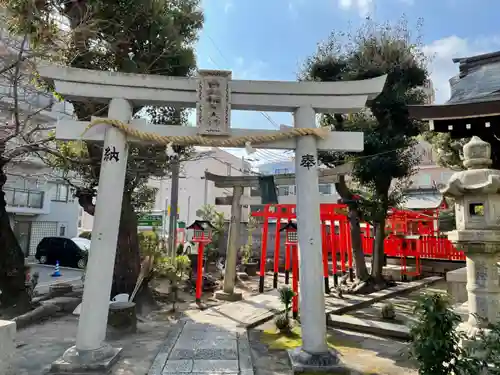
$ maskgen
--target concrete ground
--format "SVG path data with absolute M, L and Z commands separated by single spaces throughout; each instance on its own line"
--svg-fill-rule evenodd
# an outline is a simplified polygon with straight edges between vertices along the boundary
M 36 287 L 35 291 L 41 294 L 48 293 L 50 285 L 54 283 L 65 282 L 78 284 L 80 281 L 83 274 L 83 270 L 63 267 L 60 269 L 62 276 L 58 277 L 52 277 L 51 275 L 54 271 L 54 266 L 50 265 L 45 265 L 33 263 L 28 265 L 31 267 L 31 272 L 32 276 L 36 271 L 40 275 L 37 287 Z
M 417 373 L 404 355 L 407 344 L 393 339 L 385 339 L 362 333 L 355 333 L 342 330 L 329 330 L 329 341 L 340 353 L 343 361 L 360 374 L 397 375 L 413 375 Z M 17 338 L 18 344 L 14 361 L 17 375 L 40 375 L 75 342 L 78 321 L 76 317 L 69 315 L 18 330 Z M 108 340 L 112 345 L 124 349 L 120 360 L 112 370 L 111 375 L 146 375 L 158 354 L 164 347 L 168 334 L 174 332 L 179 315 L 170 313 L 170 305 L 165 305 L 163 311 L 142 319 L 138 324 L 138 332 L 119 339 Z M 286 352 L 283 348 L 270 348 L 269 343 L 269 332 L 273 332 L 273 321 L 250 330 L 248 334 L 250 341 L 253 360 L 257 375 L 287 375 L 292 373 Z M 257 289 L 257 282 L 251 280 L 240 286 L 246 297 Z M 188 300 L 178 306 L 185 313 L 189 313 L 183 309 L 193 309 L 192 302 Z M 399 302 L 403 305 L 413 299 L 415 294 L 422 294 L 422 290 Z M 46 270 L 44 274 L 49 283 L 53 278 L 47 279 L 50 270 Z M 433 286 L 424 291 L 433 291 L 437 286 Z M 68 277 L 76 274 L 63 272 Z
M 51 320 L 20 330 L 17 334 L 18 347 L 16 351 L 13 365 L 16 370 L 16 375 L 40 375 L 47 371 L 51 363 L 60 357 L 66 349 L 74 345 L 77 331 L 77 317 L 69 315 L 57 319 Z M 108 341 L 114 346 L 123 348 L 122 358 L 112 371 L 110 375 L 145 375 L 165 338 L 171 326 L 162 322 L 138 323 L 138 332 L 120 339 Z

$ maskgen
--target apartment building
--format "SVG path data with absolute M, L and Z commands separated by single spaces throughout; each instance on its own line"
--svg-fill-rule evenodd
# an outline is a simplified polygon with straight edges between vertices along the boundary
M 34 255 L 39 241 L 45 236 L 55 236 L 72 237 L 77 235 L 78 205 L 73 198 L 73 193 L 68 184 L 42 162 L 39 157 L 32 155 L 16 159 L 6 166 L 7 181 L 4 188 L 6 207 L 13 230 L 26 257 Z M 55 123 L 58 119 L 72 117 L 73 109 L 72 104 L 57 101 L 51 94 L 41 91 L 32 85 L 28 75 L 21 78 L 18 86 L 14 89 L 12 81 L 7 79 L 8 74 L 3 74 L 0 79 L 0 123 L 6 126 L 11 123 L 15 110 L 21 118 L 31 117 L 31 125 Z M 16 39 L 11 38 L 7 31 L 0 26 L 0 57 L 8 61 L 15 61 L 18 52 L 15 48 L 16 44 Z M 6 149 L 22 146 L 22 142 L 16 136 L 6 144 Z

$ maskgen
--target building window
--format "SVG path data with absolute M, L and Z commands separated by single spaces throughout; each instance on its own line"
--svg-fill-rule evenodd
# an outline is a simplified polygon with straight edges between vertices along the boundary
M 290 186 L 278 186 L 278 196 L 286 196 L 290 195 Z
M 64 237 L 66 234 L 66 229 L 64 225 L 61 225 L 59 229 L 59 235 L 60 237 Z
M 4 188 L 6 204 L 9 206 L 19 207 L 36 208 L 43 208 L 43 192 L 30 190 L 10 188 Z
M 418 176 L 417 174 L 415 181 L 415 186 L 413 187 L 430 187 L 432 183 L 431 178 L 431 176 L 427 174 L 419 174 Z
M 69 192 L 68 201 L 72 203 L 76 200 L 75 199 L 76 189 L 72 187 L 73 188 L 69 188 Z
M 29 195 L 28 191 L 20 190 L 16 190 L 14 196 L 14 204 L 12 205 L 19 207 L 27 207 L 28 205 L 28 201 Z
M 281 174 L 287 174 L 289 173 L 289 169 L 287 168 L 279 168 L 274 170 L 274 174 L 278 175 Z
M 68 185 L 64 184 L 56 184 L 56 188 L 55 188 L 53 197 L 52 201 L 65 202 L 67 202 L 69 193 Z
M 29 192 L 28 203 L 28 207 L 37 208 L 42 208 L 43 206 L 43 193 L 41 192 L 35 192 L 31 191 Z
M 455 173 L 453 172 L 442 172 L 441 175 L 441 182 L 445 184 L 448 183 L 451 178 L 451 176 Z
M 332 185 L 330 184 L 319 184 L 319 193 L 322 195 L 332 195 Z

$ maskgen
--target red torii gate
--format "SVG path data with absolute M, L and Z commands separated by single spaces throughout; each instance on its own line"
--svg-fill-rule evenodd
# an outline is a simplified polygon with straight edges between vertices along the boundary
M 401 273 L 403 277 L 421 274 L 420 258 L 443 260 L 465 260 L 464 254 L 456 249 L 446 237 L 439 234 L 437 227 L 438 209 L 423 212 L 395 209 L 391 209 L 387 222 L 386 230 L 390 233 L 385 240 L 384 249 L 385 255 L 389 257 L 397 257 L 401 259 Z M 325 292 L 330 293 L 329 279 L 330 269 L 333 276 L 334 285 L 338 286 L 338 273 L 344 274 L 348 273 L 353 280 L 353 264 L 351 246 L 350 226 L 347 216 L 347 205 L 342 203 L 332 204 L 320 204 L 320 216 L 322 231 L 323 274 L 325 281 Z M 264 206 L 262 211 L 253 212 L 252 216 L 263 218 L 259 291 L 264 292 L 269 226 L 269 220 L 276 220 L 274 251 L 273 277 L 273 288 L 277 288 L 280 256 L 280 231 L 283 225 L 296 220 L 296 208 L 294 204 L 269 204 Z M 365 255 L 372 255 L 374 238 L 370 223 L 361 223 L 362 245 Z M 407 270 L 407 258 L 415 259 L 416 271 L 412 273 Z M 285 264 L 286 260 L 290 255 L 285 253 Z M 331 257 L 331 268 L 329 263 Z

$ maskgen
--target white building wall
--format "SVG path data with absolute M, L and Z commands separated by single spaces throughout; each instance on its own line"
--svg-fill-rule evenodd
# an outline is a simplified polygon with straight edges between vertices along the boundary
M 8 178 L 5 188 L 7 204 L 7 208 L 13 228 L 20 241 L 24 250 L 33 255 L 39 242 L 43 237 L 54 236 L 73 237 L 77 236 L 78 204 L 73 197 L 71 188 L 64 181 L 57 182 L 50 169 L 44 167 L 38 162 L 19 164 L 7 170 Z M 43 192 L 43 202 L 41 208 L 22 205 L 9 204 L 9 194 L 18 194 L 19 191 L 28 191 L 38 193 Z
M 213 182 L 204 180 L 206 170 L 214 174 L 221 175 L 236 176 L 245 175 L 244 171 L 249 169 L 249 165 L 244 160 L 218 148 L 211 148 L 211 154 L 196 160 L 184 162 L 181 167 L 181 177 L 179 183 L 179 200 L 178 205 L 179 221 L 184 221 L 188 225 L 197 219 L 201 219 L 195 213 L 205 205 L 215 205 L 215 197 L 232 196 L 232 189 L 226 189 L 216 188 Z M 171 190 L 171 183 L 170 179 L 165 179 L 161 180 L 150 180 L 149 185 L 159 189 L 153 211 L 167 213 L 170 204 Z M 224 213 L 225 218 L 229 220 L 231 211 L 230 206 L 217 206 L 216 209 L 220 212 Z M 244 222 L 248 221 L 248 208 L 243 209 L 242 220 Z M 249 194 L 249 190 L 245 193 Z
M 295 160 L 291 159 L 293 160 L 268 163 L 260 164 L 258 167 L 260 174 L 265 175 L 274 175 L 291 173 L 295 173 Z M 333 196 L 335 200 L 340 198 L 337 193 L 335 189 L 334 184 L 319 184 L 320 194 L 325 195 Z M 277 186 L 278 190 L 278 196 L 296 196 L 296 188 L 294 184 L 289 186 Z M 293 199 L 290 200 L 292 203 Z

